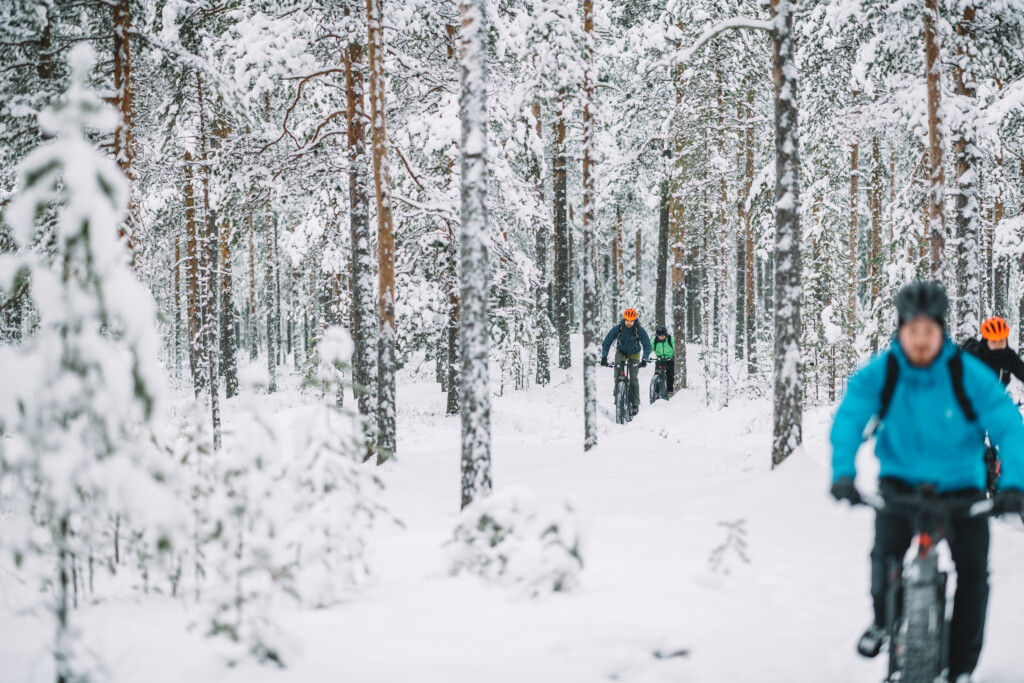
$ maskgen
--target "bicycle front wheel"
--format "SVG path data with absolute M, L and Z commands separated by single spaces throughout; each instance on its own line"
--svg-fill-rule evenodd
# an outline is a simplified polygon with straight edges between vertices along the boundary
M 929 582 L 909 582 L 904 586 L 903 599 L 903 610 L 905 631 L 903 640 L 904 652 L 900 683 L 933 683 L 940 673 L 941 665 L 941 648 L 943 629 L 945 621 L 944 608 L 939 600 L 936 586 Z
M 628 384 L 620 380 L 616 382 L 615 396 L 616 424 L 624 424 L 629 422 L 631 418 L 628 401 Z

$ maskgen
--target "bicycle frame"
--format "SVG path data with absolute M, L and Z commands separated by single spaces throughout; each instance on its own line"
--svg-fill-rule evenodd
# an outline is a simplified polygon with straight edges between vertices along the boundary
M 935 485 L 923 484 L 912 493 L 888 493 L 883 496 L 864 496 L 864 502 L 880 511 L 912 517 L 914 534 L 911 547 L 916 543 L 917 551 L 911 560 L 900 562 L 891 560 L 888 568 L 889 584 L 886 597 L 887 627 L 890 637 L 889 680 L 930 680 L 947 668 L 949 655 L 949 625 L 945 611 L 947 574 L 940 570 L 937 545 L 948 538 L 947 532 L 954 519 L 989 516 L 993 511 L 993 502 L 989 499 L 973 500 L 939 497 Z M 911 639 L 915 648 L 925 645 L 932 654 L 921 658 L 926 661 L 931 658 L 936 671 L 911 671 L 906 669 Z M 931 631 L 924 633 L 920 623 L 910 623 L 924 612 L 940 616 L 938 643 L 926 641 L 934 636 Z M 910 666 L 918 666 L 915 652 Z

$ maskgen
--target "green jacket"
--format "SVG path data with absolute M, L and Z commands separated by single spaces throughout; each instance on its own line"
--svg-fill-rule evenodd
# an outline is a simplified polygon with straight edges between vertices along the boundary
M 652 338 L 653 349 L 657 358 L 663 360 L 670 360 L 674 358 L 674 343 L 672 335 L 667 335 L 665 340 L 662 340 L 657 337 Z

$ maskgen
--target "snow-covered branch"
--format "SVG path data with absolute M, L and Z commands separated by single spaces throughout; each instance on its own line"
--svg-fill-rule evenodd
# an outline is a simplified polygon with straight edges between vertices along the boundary
M 714 37 L 726 31 L 734 29 L 748 29 L 772 32 L 774 27 L 771 21 L 753 19 L 741 17 L 734 17 L 723 21 L 707 29 L 692 45 L 674 52 L 668 59 L 657 62 L 650 68 L 649 72 L 659 68 L 667 68 L 687 64 L 699 50 Z

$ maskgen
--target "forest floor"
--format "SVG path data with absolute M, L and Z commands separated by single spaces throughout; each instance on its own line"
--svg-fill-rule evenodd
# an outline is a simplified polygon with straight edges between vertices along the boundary
M 835 504 L 828 495 L 830 408 L 811 409 L 805 416 L 805 446 L 774 472 L 770 467 L 770 405 L 767 399 L 735 398 L 727 409 L 705 406 L 699 389 L 680 390 L 669 403 L 645 404 L 632 424 L 618 427 L 610 418 L 612 371 L 599 370 L 600 428 L 598 449 L 582 452 L 582 384 L 578 358 L 572 371 L 553 371 L 552 383 L 493 399 L 493 479 L 497 488 L 522 485 L 551 502 L 569 501 L 585 522 L 584 569 L 576 591 L 530 598 L 515 589 L 488 585 L 475 576 L 448 576 L 445 551 L 460 510 L 459 420 L 444 416 L 444 396 L 435 383 L 408 380 L 398 390 L 399 459 L 380 468 L 386 487 L 381 501 L 403 524 L 380 523 L 371 540 L 374 581 L 344 604 L 328 609 L 281 614 L 281 623 L 297 642 L 298 654 L 286 670 L 246 663 L 227 669 L 220 646 L 186 627 L 194 617 L 180 600 L 131 592 L 78 610 L 73 615 L 89 647 L 101 655 L 118 683 L 247 682 L 570 682 L 845 683 L 882 681 L 885 657 L 870 662 L 855 655 L 855 641 L 871 618 L 868 590 L 872 511 Z M 1020 683 L 1019 635 L 1024 632 L 1024 528 L 1015 521 L 993 521 L 992 588 L 986 644 L 977 678 L 985 683 Z M 0 561 L 0 683 L 52 682 L 49 621 L 17 609 L 19 588 L 6 560 Z M 282 420 L 291 420 L 308 400 L 295 390 L 272 398 Z M 860 456 L 862 486 L 869 489 L 877 468 L 867 447 Z M 746 545 L 741 555 L 723 523 L 742 530 Z M 642 394 L 650 381 L 650 368 L 641 371 Z M 697 377 L 696 353 L 691 352 L 690 377 Z M 725 544 L 716 567 L 710 559 Z

